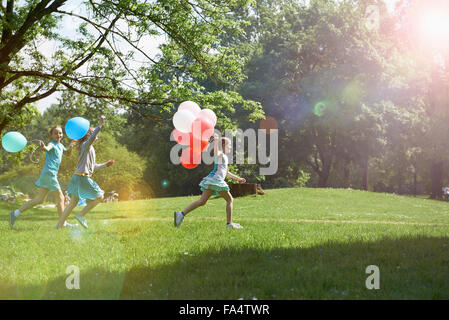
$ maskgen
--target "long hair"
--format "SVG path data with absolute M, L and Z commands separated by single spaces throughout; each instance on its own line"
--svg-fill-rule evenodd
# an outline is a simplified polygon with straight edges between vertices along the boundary
M 79 150 L 84 142 L 90 137 L 94 130 L 94 128 L 90 127 L 85 136 L 80 139 L 74 141 L 76 141 L 76 146 L 78 149 Z
M 232 145 L 232 143 L 230 139 L 226 137 L 221 137 L 220 142 L 221 142 L 221 146 L 224 153 L 225 147 L 227 145 L 231 147 Z

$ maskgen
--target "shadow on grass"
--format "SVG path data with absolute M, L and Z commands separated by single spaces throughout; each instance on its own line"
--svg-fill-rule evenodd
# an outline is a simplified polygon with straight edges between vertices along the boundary
M 80 270 L 80 290 L 68 290 L 65 285 L 68 275 L 64 275 L 41 286 L 28 286 L 21 288 L 10 283 L 0 283 L 0 299 L 7 299 L 240 299 L 440 299 L 449 299 L 449 238 L 417 238 L 386 239 L 375 242 L 332 243 L 310 248 L 260 250 L 254 248 L 217 250 L 212 248 L 201 252 L 180 252 L 173 263 L 162 265 L 143 267 L 136 266 L 125 273 L 113 272 L 100 269 Z M 380 270 L 380 290 L 368 290 L 365 284 L 369 275 L 365 271 L 368 265 L 377 265 Z

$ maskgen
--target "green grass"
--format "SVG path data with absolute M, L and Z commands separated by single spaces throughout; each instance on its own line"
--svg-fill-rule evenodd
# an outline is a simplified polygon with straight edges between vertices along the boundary
M 188 215 L 179 229 L 173 228 L 173 211 L 182 209 L 197 197 L 168 198 L 100 205 L 88 214 L 89 229 L 73 229 L 53 230 L 57 214 L 55 209 L 33 209 L 20 216 L 13 230 L 8 227 L 8 211 L 13 207 L 4 203 L 0 204 L 0 299 L 284 299 L 449 299 L 449 203 L 395 195 L 336 189 L 270 189 L 265 196 L 237 198 L 234 202 L 234 220 L 245 227 L 241 230 L 225 229 L 225 201 L 219 198 L 212 199 L 204 206 Z M 365 268 L 374 264 L 380 268 L 380 290 L 368 290 L 365 285 L 366 277 Z M 80 290 L 66 289 L 66 268 L 72 264 L 80 268 Z M 72 215 L 69 222 L 75 222 Z

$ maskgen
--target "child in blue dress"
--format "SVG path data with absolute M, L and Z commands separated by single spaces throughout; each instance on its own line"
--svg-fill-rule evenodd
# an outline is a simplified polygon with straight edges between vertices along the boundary
M 227 138 L 222 137 L 220 140 L 221 144 L 221 150 L 218 150 L 218 135 L 214 133 L 214 168 L 209 175 L 202 179 L 199 185 L 201 188 L 202 194 L 200 199 L 191 203 L 184 211 L 175 211 L 174 216 L 174 226 L 178 228 L 187 214 L 200 206 L 203 206 L 208 200 L 211 195 L 214 194 L 222 196 L 226 201 L 227 228 L 231 228 L 238 229 L 243 228 L 240 224 L 232 222 L 233 199 L 228 186 L 224 180 L 226 176 L 236 180 L 241 183 L 245 183 L 246 180 L 228 172 L 228 159 L 226 154 L 230 152 L 231 148 L 231 141 Z
M 87 221 L 85 217 L 86 214 L 103 200 L 104 191 L 100 189 L 97 183 L 91 179 L 91 177 L 95 170 L 111 166 L 115 162 L 112 160 L 102 164 L 96 164 L 96 154 L 93 146 L 97 140 L 97 136 L 104 124 L 105 116 L 102 115 L 98 126 L 93 131 L 91 127 L 88 132 L 84 137 L 77 141 L 79 150 L 78 162 L 76 170 L 69 181 L 68 192 L 70 199 L 70 203 L 65 209 L 59 220 L 58 225 L 54 228 L 59 228 L 63 227 L 65 221 L 71 212 L 77 205 L 80 199 L 87 199 L 87 204 L 80 213 L 75 215 L 75 218 L 80 222 L 83 227 L 88 228 Z
M 70 144 L 68 151 L 61 142 L 63 136 L 63 132 L 61 126 L 54 126 L 49 131 L 51 140 L 48 145 L 45 145 L 43 141 L 39 140 L 40 147 L 46 152 L 45 159 L 45 163 L 39 178 L 35 184 L 39 189 L 37 196 L 23 205 L 18 209 L 10 211 L 10 227 L 13 228 L 15 222 L 21 213 L 35 206 L 44 202 L 50 192 L 51 192 L 56 202 L 59 217 L 61 215 L 64 209 L 64 196 L 61 190 L 57 177 L 59 168 L 62 158 L 64 152 L 70 153 L 73 144 Z M 64 226 L 70 226 L 67 222 Z

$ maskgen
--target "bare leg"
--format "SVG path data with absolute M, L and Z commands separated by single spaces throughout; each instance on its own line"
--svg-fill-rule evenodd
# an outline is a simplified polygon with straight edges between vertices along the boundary
M 228 223 L 232 222 L 232 218 L 233 202 L 233 198 L 230 192 L 228 191 L 222 191 L 218 193 L 226 200 L 226 207 L 227 223 Z
M 183 212 L 184 212 L 184 215 L 192 211 L 200 206 L 202 206 L 207 202 L 209 198 L 213 193 L 213 191 L 208 189 L 207 189 L 203 191 L 203 192 L 200 199 L 191 203 Z
M 59 219 L 58 223 L 57 228 L 62 228 L 64 224 L 65 221 L 71 212 L 76 206 L 79 200 L 79 198 L 74 196 L 72 196 L 70 202 L 67 207 L 66 206 L 62 214 Z
M 49 190 L 44 188 L 39 188 L 39 191 L 37 196 L 31 200 L 27 202 L 18 209 L 21 213 L 35 206 L 44 202 L 49 192 Z
M 58 191 L 53 191 L 53 193 L 52 193 L 55 200 L 57 206 L 58 214 L 59 218 L 60 218 L 64 210 L 65 205 L 64 204 L 64 196 L 61 190 L 56 190 Z
M 86 200 L 87 204 L 82 210 L 80 213 L 81 216 L 84 217 L 88 211 L 89 211 L 99 204 L 104 198 L 102 195 L 101 197 L 94 200 Z

